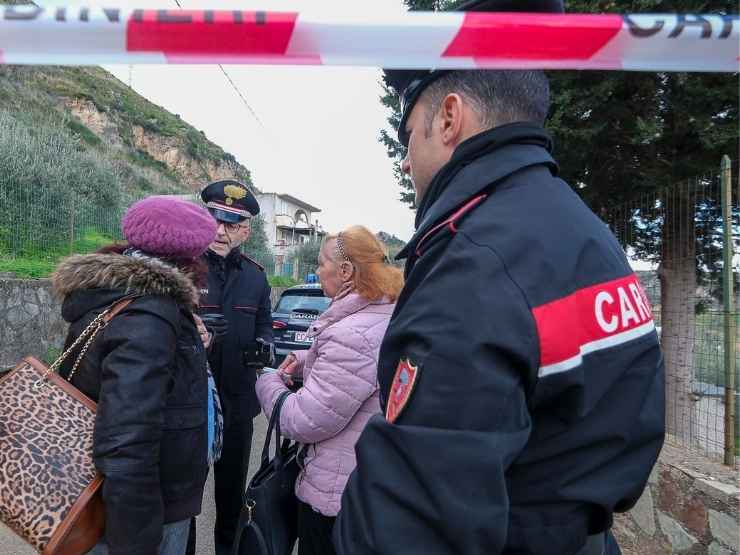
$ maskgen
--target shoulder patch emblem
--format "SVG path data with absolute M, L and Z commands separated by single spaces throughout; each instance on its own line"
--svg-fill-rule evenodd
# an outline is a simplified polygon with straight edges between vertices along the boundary
M 409 358 L 402 358 L 399 363 L 393 379 L 386 409 L 386 419 L 393 424 L 405 407 L 416 384 L 419 372 L 419 367 L 412 364 Z

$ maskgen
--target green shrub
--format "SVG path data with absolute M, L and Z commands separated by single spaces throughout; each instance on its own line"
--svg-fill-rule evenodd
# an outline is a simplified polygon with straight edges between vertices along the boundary
M 187 142 L 187 150 L 190 155 L 197 160 L 201 161 L 214 160 L 219 160 L 224 156 L 224 152 L 214 144 L 207 141 L 203 133 L 193 128 L 189 128 L 185 135 Z
M 67 127 L 84 142 L 92 146 L 99 146 L 102 142 L 100 138 L 82 123 L 74 119 L 70 119 L 67 123 Z
M 168 178 L 176 181 L 178 178 L 171 168 L 164 163 L 154 158 L 146 152 L 138 149 L 133 149 L 127 156 L 128 160 L 144 168 L 148 168 L 164 175 Z
M 49 347 L 46 352 L 42 357 L 43 361 L 48 365 L 52 364 L 60 357 L 63 352 L 63 350 L 59 348 L 53 347 Z
M 39 278 L 48 277 L 53 271 L 56 265 L 56 261 L 50 260 L 45 260 L 21 258 L 13 259 L 0 259 L 0 272 L 13 272 L 17 278 Z
M 75 241 L 73 251 L 82 254 L 93 252 L 106 245 L 110 244 L 116 240 L 114 238 L 95 229 L 87 229 L 80 238 Z
M 268 273 L 271 273 L 274 268 L 274 255 L 272 254 L 268 238 L 264 228 L 264 221 L 263 216 L 259 215 L 251 219 L 251 233 L 249 239 L 242 246 L 242 252 L 263 266 Z
M 80 152 L 79 144 L 68 128 L 60 123 L 32 126 L 7 111 L 0 111 L 0 245 L 0 250 L 27 258 L 52 258 L 60 252 L 69 253 L 70 245 L 78 230 L 90 227 L 107 230 L 118 225 L 110 223 L 110 216 L 121 212 L 121 174 L 111 162 L 92 151 Z M 87 222 L 97 224 L 92 227 Z
M 287 276 L 270 276 L 268 279 L 270 286 L 276 288 L 285 288 L 294 286 L 300 283 L 292 278 Z
M 291 258 L 297 263 L 302 273 L 303 272 L 312 272 L 318 264 L 318 257 L 322 246 L 322 242 L 318 240 L 312 240 L 301 245 L 295 249 L 294 254 Z

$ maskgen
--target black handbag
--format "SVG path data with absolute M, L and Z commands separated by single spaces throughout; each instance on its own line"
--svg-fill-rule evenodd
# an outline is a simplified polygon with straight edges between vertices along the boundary
M 263 449 L 260 467 L 248 485 L 238 523 L 232 555 L 291 555 L 297 536 L 298 501 L 294 493 L 295 484 L 299 471 L 297 460 L 298 444 L 286 438 L 281 438 L 280 423 L 280 410 L 290 392 L 284 392 L 278 399 L 271 415 Z M 269 459 L 270 444 L 273 430 L 275 431 L 276 452 L 273 458 Z

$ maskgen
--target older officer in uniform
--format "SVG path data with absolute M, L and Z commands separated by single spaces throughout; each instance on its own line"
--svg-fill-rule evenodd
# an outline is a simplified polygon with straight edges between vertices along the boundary
M 548 81 L 541 71 L 386 71 L 386 79 L 403 97 L 399 139 L 409 149 L 402 168 L 414 181 L 417 202 L 416 233 L 399 257 L 406 257 L 406 283 L 381 348 L 378 377 L 383 415 L 371 419 L 356 447 L 358 465 L 346 489 L 333 535 L 341 555 L 389 554 L 554 555 L 620 553 L 609 531 L 614 513 L 630 509 L 639 498 L 662 445 L 664 430 L 664 387 L 663 362 L 649 304 L 615 237 L 558 175 L 550 138 L 542 127 L 549 107 Z M 494 0 L 467 7 L 480 10 L 562 11 L 561 0 Z
M 270 288 L 263 267 L 240 252 L 239 248 L 250 236 L 250 219 L 259 213 L 260 208 L 255 197 L 244 184 L 229 179 L 209 184 L 201 193 L 203 202 L 219 224 L 216 238 L 204 256 L 209 268 L 207 289 L 201 292 L 200 314 L 221 313 L 228 323 L 228 333 L 212 345 L 209 359 L 214 375 L 224 411 L 224 435 L 221 459 L 214 465 L 216 511 L 215 542 L 217 555 L 230 554 L 245 487 L 253 429 L 253 419 L 260 411 L 255 392 L 256 373 L 247 364 L 258 364 L 255 354 L 262 345 L 271 345 L 273 341 Z

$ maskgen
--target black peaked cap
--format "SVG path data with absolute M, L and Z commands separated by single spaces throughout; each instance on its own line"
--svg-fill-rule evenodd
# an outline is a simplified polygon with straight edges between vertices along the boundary
M 408 118 L 415 103 L 429 84 L 452 70 L 411 70 L 385 69 L 384 74 L 385 83 L 399 95 L 401 104 L 401 119 L 398 130 L 399 140 L 404 146 L 408 146 L 408 137 L 405 129 Z M 564 7 L 563 0 L 469 0 L 456 6 L 452 11 L 502 12 L 563 13 Z
M 258 215 L 260 211 L 258 201 L 254 195 L 244 183 L 231 179 L 227 179 L 210 183 L 201 192 L 201 197 L 207 208 L 216 219 L 228 223 L 239 223 L 248 217 Z

